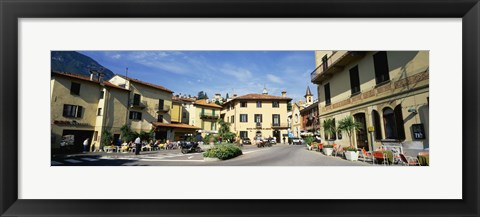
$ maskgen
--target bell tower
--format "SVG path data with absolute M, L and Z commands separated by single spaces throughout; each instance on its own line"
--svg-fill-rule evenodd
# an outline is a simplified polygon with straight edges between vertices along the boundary
M 308 104 L 312 104 L 313 102 L 312 97 L 313 99 L 313 96 L 309 87 L 308 85 L 307 88 L 306 93 L 304 97 L 305 97 L 306 101 L 305 103 Z

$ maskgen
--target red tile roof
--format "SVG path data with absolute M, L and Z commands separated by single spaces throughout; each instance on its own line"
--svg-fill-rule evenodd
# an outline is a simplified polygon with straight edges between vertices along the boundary
M 62 76 L 73 78 L 81 80 L 90 82 L 95 83 L 100 85 L 100 81 L 90 80 L 90 78 L 91 77 L 83 76 L 76 74 L 65 72 L 53 71 L 51 72 L 53 76 L 57 75 Z M 103 81 L 103 85 L 110 87 L 119 89 L 127 91 L 129 91 L 129 90 L 118 86 L 107 81 Z
M 197 105 L 210 107 L 217 108 L 221 109 L 223 107 L 214 103 L 207 103 L 205 99 L 203 99 L 201 100 L 194 101 L 196 102 L 193 104 Z
M 172 93 L 175 92 L 162 86 L 153 84 L 143 81 L 129 77 L 124 76 L 122 75 L 116 74 L 116 75 L 132 82 L 138 83 L 143 85 L 147 86 L 164 91 Z
M 171 124 L 167 123 L 157 122 L 152 122 L 152 126 L 153 125 L 156 127 L 165 127 L 180 128 L 189 129 L 193 129 L 198 130 L 196 129 L 201 129 L 201 128 L 191 125 L 180 123 Z

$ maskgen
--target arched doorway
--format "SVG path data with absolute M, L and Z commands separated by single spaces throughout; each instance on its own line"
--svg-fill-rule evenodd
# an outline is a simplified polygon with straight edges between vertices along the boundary
M 404 127 L 403 116 L 401 108 L 401 105 L 397 105 L 394 110 L 388 107 L 383 109 L 383 117 L 384 121 L 385 135 L 386 139 L 390 139 L 403 140 L 405 139 L 405 132 Z
M 356 137 L 357 147 L 359 148 L 363 148 L 368 151 L 369 150 L 367 134 L 366 129 L 366 120 L 365 113 L 357 113 L 359 114 L 355 114 L 354 117 L 355 121 L 360 123 L 362 128 L 357 131 L 356 132 Z

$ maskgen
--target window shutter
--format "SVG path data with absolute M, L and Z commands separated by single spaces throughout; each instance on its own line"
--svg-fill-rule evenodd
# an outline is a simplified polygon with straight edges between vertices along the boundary
M 394 110 L 395 115 L 395 119 L 397 131 L 398 139 L 401 140 L 405 140 L 405 135 L 404 124 L 402 112 L 401 105 L 397 105 Z
M 142 120 L 142 113 L 140 111 L 138 114 L 138 120 Z
M 131 110 L 129 114 L 129 119 L 133 119 L 133 112 Z
M 77 111 L 76 117 L 82 117 L 83 106 L 82 108 L 82 106 L 78 106 Z
M 66 117 L 68 116 L 68 106 L 66 105 L 64 105 L 63 112 L 63 116 Z

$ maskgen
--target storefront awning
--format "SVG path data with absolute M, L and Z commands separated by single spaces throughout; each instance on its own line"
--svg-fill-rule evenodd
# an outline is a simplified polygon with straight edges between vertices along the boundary
M 180 123 L 173 123 L 173 124 L 158 122 L 152 122 L 152 125 L 156 127 L 176 128 L 187 129 L 196 130 L 201 129 L 201 128 L 191 125 Z

